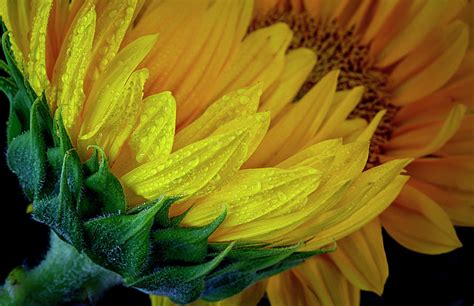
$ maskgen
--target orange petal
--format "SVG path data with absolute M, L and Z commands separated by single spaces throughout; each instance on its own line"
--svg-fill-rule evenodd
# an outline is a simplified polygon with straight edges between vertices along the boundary
M 400 84 L 432 63 L 451 46 L 455 43 L 458 38 L 467 30 L 467 25 L 460 21 L 456 20 L 447 26 L 442 26 L 437 30 L 432 32 L 422 44 L 415 50 L 408 55 L 399 63 L 396 66 L 390 74 L 390 87 L 396 89 Z
M 402 245 L 414 251 L 427 254 L 438 254 L 448 252 L 460 247 L 461 243 L 457 237 L 456 233 L 448 215 L 441 208 L 441 207 L 426 195 L 410 185 L 407 184 L 396 200 L 381 216 L 381 220 L 384 227 L 390 235 Z
M 451 157 L 435 158 L 426 158 L 418 159 L 408 166 L 407 169 L 410 175 L 418 179 L 420 179 L 432 184 L 451 188 L 455 190 L 458 190 L 474 192 L 474 156 L 449 156 Z
M 382 294 L 385 282 L 388 276 L 388 265 L 384 249 L 380 221 L 377 219 L 369 223 L 358 231 L 338 241 L 336 251 L 328 255 L 345 276 L 355 285 L 360 289 L 372 291 L 380 295 Z
M 435 185 L 413 178 L 411 178 L 409 184 L 420 191 L 429 196 L 440 205 L 449 216 L 454 224 L 460 226 L 474 226 L 474 192 L 468 192 Z
M 395 157 L 403 157 L 408 156 L 413 157 L 417 157 L 430 154 L 438 150 L 445 145 L 448 140 L 454 135 L 460 126 L 462 120 L 467 107 L 461 105 L 455 105 L 445 119 L 444 122 L 440 120 L 419 126 L 416 125 L 410 128 L 406 127 L 394 132 L 394 136 L 386 146 L 387 153 L 385 154 Z
M 394 98 L 391 102 L 396 105 L 405 105 L 417 100 L 433 92 L 445 84 L 456 71 L 460 65 L 464 55 L 468 46 L 468 31 L 466 26 L 461 26 L 459 30 L 452 34 L 454 36 L 451 44 L 430 64 L 396 88 L 394 92 Z
M 270 279 L 267 289 L 268 296 L 272 305 L 325 305 L 345 305 L 343 306 L 359 305 L 360 295 L 360 290 L 351 284 L 344 276 L 334 263 L 324 256 L 318 256 L 307 260 L 302 264 L 290 271 L 276 276 Z
M 464 116 L 463 120 L 459 129 L 456 133 L 437 153 L 438 154 L 446 156 L 447 155 L 474 155 L 474 115 L 470 114 Z
M 395 62 L 416 48 L 433 28 L 438 24 L 444 23 L 457 14 L 464 4 L 462 0 L 456 1 L 439 0 L 435 1 L 426 1 L 423 6 L 416 15 L 412 17 L 409 23 L 399 32 L 395 35 L 382 51 L 379 56 L 379 66 L 387 66 Z M 437 19 L 436 23 L 432 22 Z

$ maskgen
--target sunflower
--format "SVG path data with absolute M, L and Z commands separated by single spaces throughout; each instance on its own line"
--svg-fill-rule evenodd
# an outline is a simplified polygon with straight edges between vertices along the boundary
M 474 84 L 474 53 L 469 48 L 469 27 L 458 18 L 466 1 L 262 1 L 256 1 L 255 14 L 249 32 L 283 21 L 293 30 L 294 34 L 289 50 L 306 47 L 318 54 L 318 61 L 297 94 L 301 97 L 331 69 L 341 69 L 337 90 L 347 90 L 357 86 L 365 86 L 366 92 L 347 118 L 372 120 L 382 108 L 387 111 L 373 134 L 367 168 L 398 158 L 412 158 L 416 159 L 406 169 L 411 178 L 393 203 L 376 219 L 358 231 L 338 241 L 338 252 L 309 260 L 299 267 L 269 279 L 267 291 L 270 301 L 276 305 L 358 305 L 359 289 L 372 291 L 381 294 L 388 272 L 381 235 L 381 226 L 402 245 L 414 251 L 427 254 L 438 254 L 450 251 L 461 246 L 452 225 L 474 226 L 473 152 L 472 111 L 474 104 L 471 91 Z
M 461 246 L 452 225 L 470 226 L 474 224 L 473 154 L 474 142 L 472 126 L 474 101 L 472 97 L 474 82 L 474 52 L 469 49 L 469 28 L 462 19 L 472 23 L 472 8 L 465 8 L 465 1 L 302 1 L 257 0 L 252 21 L 249 27 L 249 35 L 260 29 L 283 22 L 293 30 L 293 36 L 287 57 L 301 48 L 311 49 L 317 56 L 317 63 L 308 74 L 302 74 L 310 65 L 301 65 L 302 80 L 286 91 L 294 103 L 274 105 L 274 100 L 262 108 L 271 110 L 273 120 L 263 144 L 246 164 L 253 167 L 273 165 L 293 151 L 295 145 L 286 146 L 288 142 L 297 141 L 292 128 L 289 111 L 297 108 L 314 85 L 333 69 L 340 69 L 337 90 L 344 91 L 363 85 L 366 89 L 357 105 L 352 108 L 346 120 L 332 132 L 351 140 L 346 131 L 356 131 L 364 126 L 364 121 L 374 120 L 382 109 L 386 111 L 373 134 L 366 169 L 397 158 L 415 158 L 406 169 L 411 178 L 389 208 L 363 228 L 338 241 L 338 250 L 330 254 L 313 258 L 296 268 L 273 277 L 266 284 L 268 297 L 273 305 L 355 305 L 359 303 L 360 288 L 381 294 L 388 272 L 381 232 L 382 227 L 403 246 L 420 253 L 433 254 L 448 252 Z M 282 94 L 277 90 L 283 76 L 271 86 L 267 96 Z M 236 296 L 229 304 L 253 305 L 257 299 L 240 301 Z M 269 135 L 286 135 L 287 138 L 277 140 Z M 263 291 L 250 288 L 257 295 L 262 297 Z M 305 121 L 301 113 L 297 120 Z M 155 298 L 154 302 L 159 305 L 160 300 Z
M 33 1 L 8 1 L 1 12 L 12 39 L 11 49 L 22 73 L 39 99 L 43 92 L 51 113 L 63 123 L 73 148 L 65 152 L 63 171 L 68 170 L 67 163 L 73 153 L 89 168 L 89 161 L 95 159 L 90 147 L 100 148 L 103 156 L 98 172 L 108 167 L 125 192 L 127 210 L 140 216 L 156 209 L 138 205 L 149 200 L 168 198 L 178 200 L 170 209 L 170 217 L 189 229 L 213 227 L 206 237 L 210 243 L 240 242 L 281 247 L 295 246 L 299 252 L 315 252 L 367 224 L 385 209 L 399 193 L 408 177 L 399 175 L 410 159 L 398 159 L 364 170 L 369 152 L 369 141 L 385 111 L 381 110 L 368 125 L 365 120 L 344 120 L 363 95 L 364 88 L 358 87 L 336 92 L 340 70 L 330 70 L 304 94 L 298 91 L 316 65 L 315 53 L 307 48 L 296 48 L 286 53 L 294 35 L 287 24 L 279 23 L 248 33 L 254 4 L 250 1 L 53 1 Z M 89 224 L 111 217 L 103 215 L 91 220 Z M 230 244 L 218 259 L 222 260 L 234 244 Z M 172 295 L 177 289 L 153 292 Z M 178 254 L 180 261 L 196 254 Z M 209 262 L 210 267 L 216 267 L 217 262 Z M 298 103 L 291 103 L 297 97 L 301 97 Z M 61 188 L 70 186 L 61 181 Z M 223 221 L 222 211 L 228 211 Z M 104 228 L 98 226 L 98 236 Z M 98 192 L 97 186 L 88 187 Z

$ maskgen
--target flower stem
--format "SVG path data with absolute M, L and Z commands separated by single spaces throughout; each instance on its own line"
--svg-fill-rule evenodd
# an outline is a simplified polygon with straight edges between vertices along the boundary
M 0 289 L 0 305 L 55 305 L 66 302 L 75 302 L 95 300 L 99 296 L 107 289 L 118 284 L 122 281 L 120 276 L 95 264 L 84 254 L 79 253 L 74 247 L 63 241 L 55 234 L 51 231 L 50 248 L 43 261 L 35 268 L 28 270 L 23 267 L 18 267 L 12 270 L 7 278 L 5 283 Z

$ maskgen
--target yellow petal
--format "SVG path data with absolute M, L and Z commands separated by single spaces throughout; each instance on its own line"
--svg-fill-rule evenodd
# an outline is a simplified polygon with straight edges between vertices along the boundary
M 145 98 L 143 101 L 136 101 L 137 105 L 142 104 L 140 115 L 127 143 L 124 146 L 112 168 L 115 175 L 119 176 L 124 174 L 142 164 L 149 162 L 156 162 L 154 163 L 164 162 L 168 157 L 172 149 L 175 129 L 176 111 L 176 104 L 174 98 L 170 92 L 165 92 Z
M 430 154 L 440 149 L 456 132 L 460 126 L 462 120 L 467 107 L 463 105 L 456 105 L 449 113 L 444 121 L 445 122 L 435 122 L 421 127 L 417 129 L 410 130 L 400 135 L 395 134 L 386 147 L 387 149 L 387 155 L 394 156 L 404 156 L 417 157 Z
M 83 6 L 73 22 L 69 30 L 66 41 L 60 52 L 53 74 L 52 87 L 48 96 L 51 109 L 55 110 L 56 106 L 61 107 L 61 111 L 65 126 L 69 129 L 72 139 L 77 138 L 77 121 L 84 103 L 85 98 L 83 90 L 83 80 L 88 62 L 93 40 L 95 28 L 95 12 L 91 1 L 87 1 Z
M 376 130 L 379 124 L 386 112 L 386 110 L 382 110 L 377 113 L 370 123 L 362 132 L 357 138 L 358 141 L 368 141 L 372 139 L 372 137 Z
M 206 197 L 200 199 L 195 203 L 193 208 L 186 216 L 183 221 L 186 224 L 197 226 L 207 224 L 218 216 L 222 211 L 222 205 L 225 204 L 228 211 L 228 215 L 226 219 L 219 229 L 233 226 L 250 222 L 257 219 L 261 219 L 272 212 L 281 209 L 286 209 L 293 204 L 301 199 L 305 198 L 318 187 L 320 176 L 320 172 L 308 167 L 303 167 L 290 170 L 285 170 L 276 168 L 256 169 L 242 170 L 225 182 L 211 194 Z
M 288 169 L 297 166 L 311 165 L 311 161 L 316 158 L 319 159 L 323 159 L 327 157 L 336 156 L 337 150 L 341 148 L 342 144 L 342 139 L 331 139 L 319 142 L 305 149 L 300 151 L 289 158 L 282 162 L 277 165 L 278 167 Z M 315 167 L 316 169 L 320 168 Z
M 461 246 L 453 226 L 445 212 L 433 201 L 427 196 L 408 184 L 394 203 L 381 216 L 382 224 L 389 234 L 402 245 L 417 252 L 429 254 L 438 254 L 451 251 Z
M 12 29 L 11 26 L 9 19 L 8 12 L 8 1 L 1 1 L 0 4 L 0 16 L 1 16 L 3 21 L 7 27 L 8 29 Z
M 468 45 L 468 30 L 466 26 L 463 26 L 454 40 L 444 52 L 440 55 L 429 65 L 413 76 L 396 88 L 392 102 L 394 105 L 405 105 L 417 100 L 433 92 L 445 84 L 455 73 L 462 61 Z
M 378 166 L 364 172 L 352 185 L 336 208 L 325 213 L 315 220 L 311 229 L 307 228 L 314 233 L 315 237 L 306 244 L 305 248 L 312 249 L 323 246 L 335 240 L 342 238 L 358 229 L 369 222 L 386 208 L 396 197 L 404 185 L 408 178 L 404 176 L 397 176 L 400 172 L 407 164 L 410 160 L 396 160 Z
M 262 113 L 258 113 L 251 115 L 247 115 L 233 120 L 223 125 L 216 130 L 213 134 L 220 134 L 225 133 L 233 129 L 237 129 L 241 127 L 248 127 L 250 132 L 251 136 L 249 140 L 247 153 L 246 155 L 246 159 L 253 154 L 256 149 L 260 144 L 262 140 L 266 134 L 270 123 L 270 115 L 267 111 Z
M 166 92 L 148 97 L 143 101 L 143 109 L 137 125 L 132 134 L 129 141 L 130 146 L 135 153 L 137 162 L 141 163 L 163 161 L 171 152 L 173 144 L 173 138 L 175 129 L 176 107 L 175 101 L 170 92 Z
M 275 306 L 282 306 L 291 305 L 298 306 L 313 305 L 317 306 L 321 304 L 310 288 L 306 288 L 304 281 L 300 279 L 301 277 L 292 271 L 288 271 L 276 275 L 270 278 L 269 279 L 267 287 L 267 294 L 271 304 Z
M 175 90 L 177 76 L 173 71 L 181 72 L 189 67 L 180 63 L 179 59 L 187 48 L 195 49 L 191 44 L 196 36 L 202 38 L 197 31 L 205 21 L 204 18 L 208 1 L 177 2 L 175 1 L 149 1 L 134 22 L 134 26 L 127 32 L 124 41 L 124 45 L 126 45 L 142 36 L 159 33 L 160 38 L 152 52 L 147 57 L 143 62 L 142 66 L 148 68 L 150 72 L 150 82 L 148 82 L 146 89 L 146 95 L 167 90 Z
M 170 299 L 164 296 L 150 295 L 150 299 L 151 303 L 152 306 L 175 306 L 178 304 L 173 303 Z
M 183 116 L 178 119 L 185 118 L 187 122 L 191 122 L 196 116 L 202 112 L 210 101 L 209 99 L 215 92 L 215 82 L 221 78 L 220 75 L 227 65 L 237 52 L 238 46 L 241 42 L 245 34 L 245 30 L 250 21 L 252 9 L 252 5 L 251 1 L 211 1 L 209 3 L 202 27 L 198 31 L 194 31 L 194 35 L 192 44 L 186 46 L 185 52 L 180 56 L 179 61 L 178 68 L 183 66 L 183 71 L 176 71 L 173 73 L 179 76 L 177 87 L 175 91 L 177 98 L 183 101 Z M 191 110 L 195 107 L 194 111 L 190 111 L 188 117 L 188 109 Z M 192 103 L 194 107 L 187 107 Z
M 171 90 L 177 99 L 179 111 L 178 116 L 178 126 L 184 125 L 200 114 L 211 102 L 225 93 L 218 93 L 214 83 L 221 78 L 222 72 L 235 56 L 245 34 L 251 17 L 252 9 L 252 1 L 205 1 L 177 2 L 173 0 L 167 1 L 152 2 L 143 15 L 138 18 L 136 26 L 129 34 L 127 40 L 133 39 L 147 33 L 160 33 L 161 37 L 156 47 L 142 65 L 150 68 L 151 80 L 147 87 L 147 94 L 165 90 Z
M 85 83 L 86 92 L 88 92 L 93 82 L 97 81 L 98 77 L 105 69 L 117 53 L 126 31 L 129 27 L 136 6 L 137 0 L 114 0 L 112 1 L 104 1 L 100 3 L 106 6 L 102 9 L 96 9 L 100 12 L 97 19 L 96 30 L 93 47 L 90 56 L 91 59 L 86 76 Z
M 248 147 L 254 135 L 254 130 L 262 129 L 262 122 L 254 120 L 252 125 L 242 126 L 227 133 L 217 134 L 187 146 L 170 155 L 166 162 L 149 162 L 133 170 L 122 177 L 122 181 L 137 194 L 149 199 L 153 199 L 162 195 L 188 197 L 198 192 L 202 195 L 213 190 L 218 182 L 234 174 L 240 167 L 247 155 Z
M 329 73 L 310 90 L 301 101 L 292 105 L 291 110 L 280 119 L 275 126 L 271 127 L 260 146 L 255 153 L 245 165 L 247 167 L 258 167 L 264 165 L 274 165 L 284 160 L 293 154 L 314 136 L 322 123 L 333 100 L 337 82 L 339 71 L 333 71 Z
M 282 23 L 278 23 L 269 27 L 260 29 L 251 33 L 244 39 L 233 64 L 229 68 L 214 84 L 215 88 L 218 88 L 220 94 L 224 93 L 253 84 L 256 82 L 261 82 L 263 86 L 264 91 L 273 83 L 284 69 L 285 61 L 285 53 L 292 37 L 292 32 L 286 24 Z
M 242 239 L 272 242 L 276 245 L 286 246 L 299 243 L 304 240 L 314 237 L 315 232 L 308 230 L 308 224 L 312 224 L 319 212 L 335 205 L 342 197 L 347 190 L 350 182 L 345 181 L 334 185 L 321 191 L 317 190 L 313 195 L 317 193 L 318 197 L 292 204 L 296 207 L 296 211 L 283 211 L 282 214 L 274 214 L 268 218 L 256 220 L 251 223 L 236 226 L 231 229 L 217 233 L 216 238 L 224 241 L 229 240 Z
M 48 19 L 52 4 L 52 0 L 48 0 L 44 1 L 34 1 L 32 10 L 34 15 L 34 17 L 31 29 L 31 35 L 29 47 L 29 56 L 27 73 L 30 84 L 36 93 L 40 94 L 46 89 L 49 82 L 46 71 L 46 44 L 45 35 L 48 23 Z
M 118 100 L 120 102 L 111 109 L 111 114 L 106 122 L 99 128 L 95 134 L 86 135 L 80 138 L 79 142 L 82 147 L 86 147 L 89 145 L 97 145 L 104 149 L 110 163 L 113 164 L 120 152 L 123 145 L 133 129 L 142 102 L 143 88 L 148 75 L 147 70 L 141 70 L 133 73 L 127 81 Z
M 29 35 L 31 32 L 31 23 L 33 19 L 31 15 L 31 0 L 8 0 L 6 5 L 7 7 L 6 20 L 14 34 L 13 33 L 15 45 L 14 43 L 15 48 L 18 48 L 15 53 L 21 57 L 19 58 L 24 60 L 20 62 L 21 65 L 24 61 L 26 56 L 28 55 L 30 39 Z
M 262 91 L 261 85 L 257 84 L 252 86 L 234 91 L 227 94 L 209 106 L 207 110 L 198 118 L 189 125 L 177 133 L 175 139 L 174 150 L 177 150 L 191 143 L 201 140 L 210 135 L 219 127 L 228 122 L 243 116 L 254 114 L 257 109 Z
M 313 167 L 323 172 L 322 182 L 321 187 L 311 194 L 306 202 L 302 202 L 294 204 L 297 209 L 287 210 L 282 210 L 278 213 L 273 213 L 269 219 L 255 225 L 255 230 L 252 237 L 261 237 L 262 233 L 269 231 L 268 236 L 273 240 L 278 240 L 278 244 L 287 244 L 313 238 L 317 234 L 320 229 L 316 228 L 320 225 L 314 223 L 314 219 L 322 213 L 330 209 L 338 204 L 353 179 L 359 176 L 365 165 L 367 159 L 368 149 L 368 142 L 356 142 L 341 147 L 339 141 L 334 140 L 332 141 L 327 141 L 312 146 L 286 161 L 280 165 L 291 168 L 304 165 Z M 239 228 L 239 232 L 244 230 Z M 318 155 L 312 156 L 313 153 Z
M 342 101 L 335 106 L 333 110 L 330 111 L 330 114 L 319 131 L 318 131 L 316 135 L 310 142 L 315 143 L 328 138 L 332 135 L 335 130 L 339 128 L 341 124 L 352 111 L 359 102 L 364 92 L 364 88 L 362 86 L 358 86 L 348 92 L 342 100 Z
M 358 141 L 344 145 L 337 151 L 335 159 L 326 173 L 326 175 L 323 180 L 328 185 L 342 181 L 355 179 L 363 170 L 367 160 L 369 148 L 369 141 Z
M 285 58 L 285 66 L 283 71 L 279 77 L 265 93 L 262 98 L 262 102 L 259 111 L 270 111 L 273 120 L 283 109 L 287 105 L 292 102 L 298 92 L 316 63 L 316 55 L 312 50 L 304 48 L 289 51 Z
M 357 141 L 358 137 L 368 126 L 367 121 L 361 118 L 356 118 L 350 119 L 345 120 L 339 125 L 337 129 L 333 131 L 329 137 L 332 138 L 342 138 L 344 141 L 344 143 L 349 143 L 355 141 Z
M 95 134 L 102 125 L 106 123 L 109 118 L 113 113 L 113 109 L 122 102 L 116 100 L 122 91 L 128 79 L 138 65 L 148 53 L 155 43 L 157 39 L 157 35 L 151 35 L 142 37 L 128 45 L 116 55 L 101 76 L 94 84 L 89 95 L 83 111 L 83 123 L 81 129 L 81 136 L 89 134 Z
M 328 256 L 336 265 L 343 274 L 357 287 L 363 290 L 372 291 L 380 295 L 382 294 L 385 282 L 388 276 L 388 265 L 383 244 L 381 224 L 379 220 L 375 219 L 357 231 L 342 239 L 337 241 L 337 247 L 336 251 L 328 254 Z

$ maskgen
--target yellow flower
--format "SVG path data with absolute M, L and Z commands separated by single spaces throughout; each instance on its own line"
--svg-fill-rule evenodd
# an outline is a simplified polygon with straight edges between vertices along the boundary
M 461 245 L 452 225 L 474 226 L 474 167 L 472 121 L 474 74 L 474 52 L 468 49 L 469 39 L 468 26 L 457 18 L 466 1 L 326 1 L 256 1 L 256 10 L 250 31 L 279 22 L 285 22 L 295 33 L 289 49 L 304 47 L 312 49 L 318 56 L 318 62 L 298 93 L 302 95 L 332 69 L 341 69 L 338 90 L 346 90 L 360 85 L 367 88 L 360 102 L 350 115 L 354 130 L 358 128 L 355 122 L 361 118 L 371 121 L 381 108 L 387 111 L 372 139 L 368 168 L 396 158 L 416 158 L 406 169 L 411 178 L 394 203 L 375 220 L 360 230 L 339 241 L 337 252 L 310 260 L 298 268 L 274 277 L 268 283 L 268 295 L 273 305 L 287 305 L 307 304 L 316 305 L 349 305 L 358 304 L 359 289 L 368 290 L 381 294 L 388 272 L 381 236 L 380 224 L 401 244 L 417 252 L 435 254 L 451 251 Z
M 399 174 L 410 159 L 393 160 L 364 171 L 369 153 L 369 141 L 383 117 L 386 104 L 372 111 L 369 124 L 361 119 L 345 120 L 357 104 L 364 103 L 364 88 L 344 81 L 345 70 L 330 67 L 308 86 L 306 80 L 322 63 L 311 49 L 290 47 L 297 38 L 286 23 L 277 23 L 248 33 L 254 6 L 253 1 L 69 1 L 7 1 L 1 13 L 12 32 L 14 53 L 24 73 L 37 93 L 45 92 L 52 111 L 59 109 L 74 145 L 83 160 L 87 158 L 90 144 L 104 148 L 114 174 L 118 177 L 127 193 L 129 206 L 163 195 L 183 197 L 180 203 L 172 207 L 171 214 L 179 214 L 190 208 L 182 223 L 191 226 L 207 224 L 227 208 L 227 218 L 210 238 L 211 242 L 239 240 L 270 243 L 275 246 L 301 244 L 300 250 L 317 250 L 358 230 L 379 215 L 397 196 L 407 179 Z M 380 230 L 377 219 L 367 226 Z M 462 110 L 458 106 L 452 116 L 458 115 Z M 377 249 L 377 256 L 384 253 L 382 246 Z M 269 294 L 276 285 L 270 281 Z M 365 228 L 353 236 L 362 235 Z

